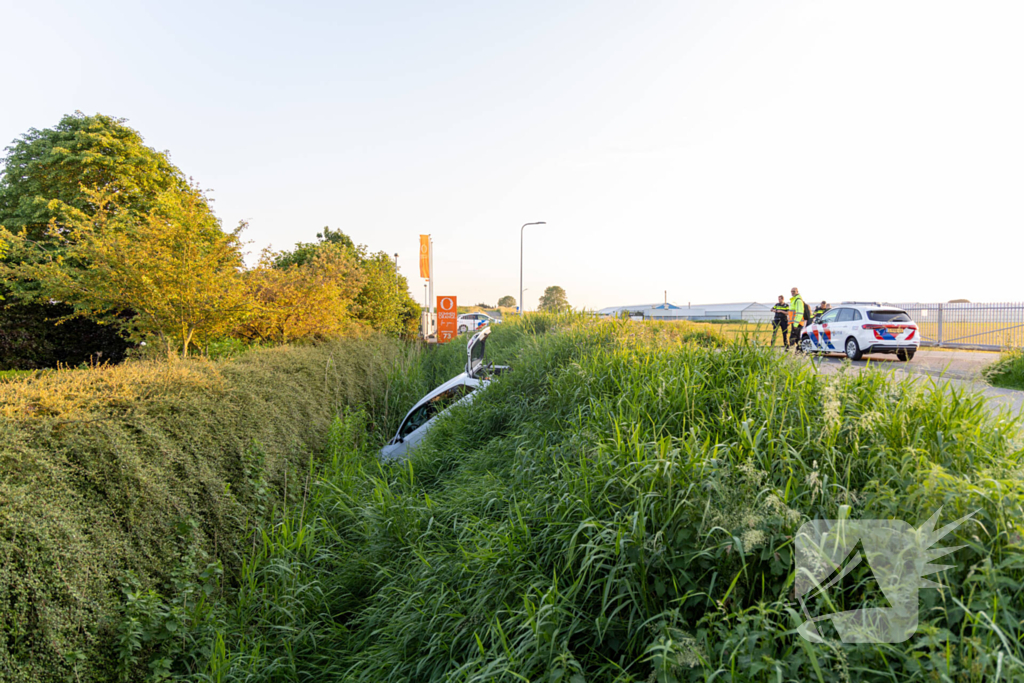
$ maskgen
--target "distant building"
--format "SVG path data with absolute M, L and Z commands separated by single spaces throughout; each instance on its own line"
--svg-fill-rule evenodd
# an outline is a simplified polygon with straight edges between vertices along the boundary
M 706 320 L 745 320 L 755 322 L 770 322 L 772 318 L 771 305 L 754 302 L 741 302 L 725 304 L 702 304 L 681 306 L 669 303 L 660 303 L 610 307 L 598 310 L 598 315 L 616 317 L 620 317 L 624 312 L 628 312 L 632 318 L 641 318 L 645 320 L 660 320 L 664 321 L 679 320 L 701 321 Z
M 632 316 L 645 316 L 653 311 L 672 311 L 681 310 L 681 307 L 668 303 L 656 303 L 654 304 L 645 304 L 621 306 L 611 307 L 598 310 L 597 315 L 618 317 L 628 312 Z

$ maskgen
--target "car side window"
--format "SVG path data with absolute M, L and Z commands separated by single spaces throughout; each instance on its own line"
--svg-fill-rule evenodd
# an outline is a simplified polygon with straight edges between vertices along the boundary
M 850 322 L 854 320 L 853 314 L 855 309 L 842 308 L 844 309 L 840 309 L 840 313 L 837 319 L 837 322 Z
M 408 416 L 399 431 L 399 437 L 404 438 L 427 422 L 433 414 L 433 409 L 432 402 L 428 402 L 418 408 Z
M 822 323 L 827 323 L 836 322 L 838 314 L 841 309 L 831 309 L 823 314 L 821 317 Z
M 863 319 L 863 317 L 860 311 L 856 309 L 850 309 L 852 312 L 852 316 L 851 321 L 859 321 Z

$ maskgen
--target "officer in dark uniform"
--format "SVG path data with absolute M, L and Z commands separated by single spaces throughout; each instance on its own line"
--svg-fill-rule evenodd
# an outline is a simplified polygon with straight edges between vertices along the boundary
M 813 313 L 813 317 L 816 318 L 822 315 L 831 308 L 825 301 L 822 301 L 819 306 L 815 309 Z
M 777 304 L 773 306 L 771 310 L 774 314 L 772 325 L 773 330 L 771 344 L 773 347 L 780 328 L 781 328 L 784 347 L 788 347 L 789 333 L 789 329 L 788 316 L 789 306 L 785 301 L 783 296 L 779 295 Z

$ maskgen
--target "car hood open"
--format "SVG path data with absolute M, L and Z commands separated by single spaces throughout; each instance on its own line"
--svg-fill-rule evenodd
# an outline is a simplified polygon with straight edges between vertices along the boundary
M 483 362 L 486 340 L 491 332 L 491 326 L 487 325 L 474 334 L 469 340 L 467 344 L 467 359 L 466 372 L 469 377 L 475 378 L 483 366 Z

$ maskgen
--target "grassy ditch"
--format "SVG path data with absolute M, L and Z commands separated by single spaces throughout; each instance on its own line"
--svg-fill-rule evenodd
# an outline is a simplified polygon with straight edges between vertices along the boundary
M 1024 512 L 1019 425 L 1006 415 L 993 417 L 980 398 L 956 391 L 890 383 L 883 374 L 842 372 L 827 377 L 762 347 L 740 344 L 711 349 L 680 328 L 528 318 L 496 327 L 487 353 L 515 370 L 436 427 L 413 458 L 402 466 L 381 466 L 374 456 L 381 439 L 363 439 L 367 419 L 392 428 L 395 419 L 354 413 L 335 423 L 326 461 L 307 497 L 294 501 L 260 533 L 244 564 L 242 589 L 226 606 L 195 622 L 213 634 L 206 668 L 195 681 L 800 681 L 1011 681 L 1024 677 Z M 795 633 L 800 611 L 793 595 L 793 532 L 808 518 L 837 518 L 843 508 L 854 518 L 896 518 L 918 525 L 942 507 L 941 524 L 976 510 L 975 516 L 942 542 L 963 548 L 942 560 L 953 567 L 932 576 L 942 587 L 920 591 L 920 629 L 909 641 L 888 645 L 846 645 L 826 630 L 824 644 L 810 644 Z M 380 403 L 396 417 L 429 384 L 458 370 L 459 348 L 450 344 L 390 383 L 394 404 Z M 851 609 L 881 600 L 863 566 L 830 591 L 832 604 L 811 605 L 813 610 Z
M 54 371 L 33 379 L 0 383 L 0 682 L 158 680 L 162 666 L 134 668 L 134 654 L 147 642 L 178 632 L 175 619 L 160 621 L 160 628 L 148 631 L 128 615 L 153 601 L 151 590 L 163 591 L 195 608 L 199 596 L 212 600 L 211 579 L 223 591 L 222 570 L 234 577 L 252 543 L 244 530 L 301 495 L 312 456 L 323 448 L 333 416 L 351 405 L 385 405 L 385 373 L 409 359 L 403 346 L 381 338 L 252 352 L 230 362 L 133 363 L 89 370 Z M 202 591 L 189 593 L 200 579 Z
M 985 377 L 993 386 L 1011 389 L 1024 390 L 1024 351 L 1017 349 L 1004 352 L 999 360 L 985 369 Z

